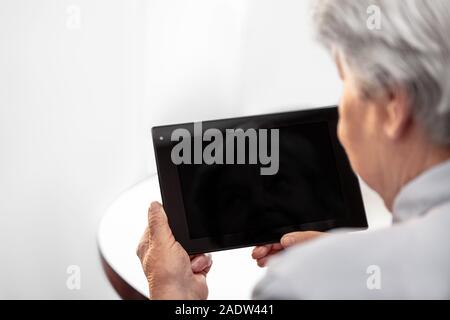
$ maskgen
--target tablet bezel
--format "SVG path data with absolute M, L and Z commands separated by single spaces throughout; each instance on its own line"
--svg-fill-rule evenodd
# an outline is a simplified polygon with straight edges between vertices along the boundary
M 182 193 L 177 166 L 171 160 L 171 150 L 173 143 L 170 138 L 173 131 L 178 128 L 188 129 L 193 135 L 192 129 L 193 123 L 189 123 L 152 127 L 152 135 L 161 193 L 163 204 L 169 220 L 169 224 L 176 239 L 189 254 L 193 254 L 237 248 L 277 242 L 283 234 L 298 230 L 308 230 L 323 231 L 333 228 L 347 227 L 364 229 L 368 226 L 358 178 L 353 172 L 350 165 L 346 154 L 339 142 L 337 136 L 337 128 L 338 112 L 336 106 L 322 108 L 287 112 L 209 121 L 202 121 L 204 125 L 221 124 L 213 127 L 234 128 L 241 123 L 252 121 L 274 123 L 273 128 L 315 122 L 328 122 L 329 135 L 335 157 L 339 179 L 345 205 L 347 209 L 347 217 L 330 221 L 321 221 L 278 229 L 266 234 L 262 237 L 250 241 L 242 234 L 223 235 L 220 239 L 221 246 L 210 238 L 190 239 Z

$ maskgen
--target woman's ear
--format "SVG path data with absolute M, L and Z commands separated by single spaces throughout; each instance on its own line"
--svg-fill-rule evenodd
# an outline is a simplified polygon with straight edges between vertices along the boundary
M 385 120 L 383 128 L 385 134 L 389 139 L 393 140 L 397 140 L 403 137 L 407 131 L 411 122 L 412 118 L 412 114 L 410 105 L 410 101 L 407 94 L 405 90 L 400 88 L 396 88 L 396 89 L 388 93 L 387 100 L 384 105 L 385 111 Z

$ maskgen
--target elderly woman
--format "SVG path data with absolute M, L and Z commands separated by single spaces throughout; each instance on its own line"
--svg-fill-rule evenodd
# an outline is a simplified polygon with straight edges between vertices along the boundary
M 336 62 L 344 87 L 339 109 L 340 116 L 338 134 L 354 169 L 368 185 L 378 192 L 393 215 L 394 226 L 383 230 L 323 236 L 316 232 L 302 232 L 285 235 L 278 244 L 256 247 L 252 256 L 263 267 L 270 258 L 268 273 L 254 289 L 254 298 L 282 298 L 295 299 L 326 298 L 450 298 L 450 31 L 450 2 L 446 0 L 318 0 L 316 4 L 314 17 L 318 38 L 331 52 Z M 163 208 L 157 203 L 153 203 L 149 211 L 149 226 L 137 251 L 149 284 L 152 299 L 206 299 L 208 291 L 205 276 L 212 264 L 208 255 L 189 257 L 172 235 Z M 372 28 L 369 13 L 373 8 L 381 10 L 380 24 Z

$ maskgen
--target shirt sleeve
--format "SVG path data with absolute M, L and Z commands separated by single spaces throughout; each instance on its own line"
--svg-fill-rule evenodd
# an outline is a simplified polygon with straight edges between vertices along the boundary
M 291 291 L 290 285 L 274 274 L 269 272 L 264 278 L 259 281 L 253 290 L 252 295 L 252 299 L 257 300 L 289 300 L 294 298 L 294 292 Z M 299 299 L 299 297 L 295 297 L 295 299 Z

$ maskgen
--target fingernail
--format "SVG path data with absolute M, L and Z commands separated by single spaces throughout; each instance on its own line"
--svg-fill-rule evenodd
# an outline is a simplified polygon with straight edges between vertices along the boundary
M 199 267 L 199 260 L 195 260 L 191 265 L 191 268 L 195 270 Z
M 253 252 L 253 257 L 258 258 L 259 258 L 266 255 L 270 250 L 265 246 L 259 246 L 261 247 L 256 247 Z
M 257 256 L 260 255 L 261 255 L 263 248 L 264 247 L 255 247 L 253 251 L 253 255 Z
M 152 202 L 150 206 L 150 211 L 151 213 L 155 213 L 159 212 L 160 208 L 160 207 L 159 203 L 155 201 L 156 202 Z
M 285 246 L 290 246 L 294 244 L 295 243 L 295 239 L 291 236 L 286 236 L 282 238 L 282 241 Z

